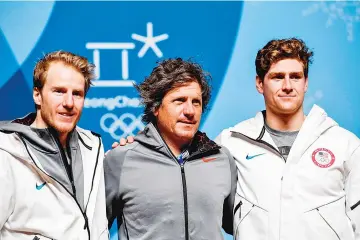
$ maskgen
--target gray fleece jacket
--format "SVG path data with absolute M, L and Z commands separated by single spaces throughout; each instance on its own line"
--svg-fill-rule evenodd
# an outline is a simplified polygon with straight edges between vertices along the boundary
M 227 150 L 209 139 L 204 133 L 197 132 L 191 144 L 187 149 L 189 154 L 184 157 L 184 163 L 180 165 L 165 143 L 154 125 L 150 123 L 145 128 L 143 132 L 136 137 L 134 143 L 114 149 L 108 153 L 104 161 L 107 214 L 110 226 L 117 216 L 119 239 L 163 240 L 173 239 L 190 240 L 214 240 L 223 239 L 221 228 L 223 227 L 226 232 L 232 234 L 233 207 L 236 184 L 236 168 L 234 160 Z

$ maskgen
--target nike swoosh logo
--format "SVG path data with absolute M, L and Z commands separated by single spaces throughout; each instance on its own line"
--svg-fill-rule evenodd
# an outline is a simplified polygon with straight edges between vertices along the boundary
M 266 153 L 263 153 L 254 155 L 251 156 L 247 155 L 246 158 L 246 160 L 250 160 L 254 158 L 265 154 Z
M 41 185 L 38 185 L 36 182 L 36 188 L 37 190 L 41 190 L 46 184 L 46 182 L 42 183 Z
M 212 161 L 216 159 L 216 157 L 208 158 L 203 158 L 205 157 L 202 158 L 203 162 L 208 162 Z

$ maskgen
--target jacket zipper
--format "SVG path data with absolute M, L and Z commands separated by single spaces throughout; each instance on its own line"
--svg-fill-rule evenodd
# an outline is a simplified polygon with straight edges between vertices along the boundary
M 185 230 L 185 240 L 189 240 L 189 236 L 188 217 L 188 204 L 187 193 L 187 189 L 185 173 L 184 165 L 188 160 L 192 159 L 195 155 L 189 156 L 186 160 L 185 158 L 181 164 L 180 164 L 177 159 L 172 152 L 168 149 L 174 160 L 180 165 L 181 171 L 182 180 L 183 192 L 184 208 L 184 212 Z M 167 148 L 168 148 L 166 144 L 165 144 Z
M 184 209 L 184 214 L 185 232 L 185 240 L 189 240 L 188 218 L 188 208 L 187 191 L 185 174 L 184 165 L 186 161 L 186 159 L 185 158 L 181 164 L 180 164 L 177 158 L 170 149 L 163 138 L 162 137 L 160 133 L 159 135 L 163 142 L 165 147 L 170 155 L 171 155 L 174 161 L 180 166 L 181 172 L 182 181 L 183 191 Z
M 76 195 L 76 189 L 74 184 L 74 180 L 72 170 L 72 166 L 71 151 L 69 156 L 70 164 L 68 161 L 64 150 L 61 146 L 60 142 L 59 141 L 55 136 L 54 138 L 61 155 L 61 159 L 65 168 L 67 175 L 71 184 L 72 190 L 75 197 Z M 68 146 L 67 147 L 68 149 Z
M 182 163 L 181 165 L 180 163 L 182 179 L 183 190 L 184 208 L 185 227 L 185 239 L 188 240 L 189 240 L 188 220 L 188 209 L 187 192 L 186 181 L 184 167 L 184 163 Z
M 185 174 L 184 165 L 187 160 L 189 160 L 195 156 L 197 156 L 197 154 L 190 156 L 188 156 L 186 160 L 185 158 L 181 164 L 180 164 L 177 158 L 170 149 L 161 135 L 160 133 L 159 136 L 162 140 L 164 144 L 164 145 L 168 152 L 176 162 L 176 163 L 180 165 L 181 171 L 182 182 L 183 190 L 184 210 L 184 214 L 185 230 L 185 240 L 189 240 L 189 236 L 188 217 L 188 205 L 187 192 L 186 179 Z
M 85 222 L 84 229 L 88 230 L 87 231 L 89 240 L 90 240 L 90 231 L 88 221 L 88 219 L 86 214 L 87 213 L 82 211 L 81 207 L 76 198 L 63 184 L 53 177 L 49 175 L 45 172 L 38 166 L 30 153 L 24 140 L 20 137 L 20 138 L 23 143 L 28 154 L 37 168 L 43 173 L 52 179 L 64 188 L 66 192 L 70 193 L 69 194 L 73 199 L 77 205 L 84 218 Z M 74 186 L 73 184 L 72 182 L 72 186 Z M 95 168 L 97 167 L 96 165 Z M 99 153 L 98 154 L 99 156 Z M 97 161 L 96 162 L 97 164 Z M 91 190 L 92 192 L 92 189 Z

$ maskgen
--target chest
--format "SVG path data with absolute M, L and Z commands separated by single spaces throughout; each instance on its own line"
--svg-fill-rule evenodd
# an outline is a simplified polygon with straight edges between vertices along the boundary
M 123 166 L 123 174 L 120 181 L 121 195 L 125 208 L 138 208 L 140 212 L 145 212 L 149 209 L 153 209 L 165 207 L 170 208 L 182 208 L 185 197 L 189 204 L 203 206 L 222 206 L 225 198 L 229 195 L 231 186 L 231 175 L 230 171 L 229 160 L 222 155 L 214 155 L 207 157 L 186 161 L 182 166 L 176 162 L 176 160 L 158 156 L 150 158 L 148 155 L 137 154 L 126 160 Z

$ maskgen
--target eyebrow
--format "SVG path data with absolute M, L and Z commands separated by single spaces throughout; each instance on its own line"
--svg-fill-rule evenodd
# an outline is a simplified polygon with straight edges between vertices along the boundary
M 278 77 L 284 77 L 285 75 L 285 73 L 283 72 L 273 72 L 269 73 L 269 77 L 268 75 L 269 78 Z
M 54 86 L 50 88 L 53 90 L 63 90 L 67 91 L 68 90 L 66 86 Z M 85 92 L 85 90 L 83 89 L 78 88 L 80 89 L 72 89 L 72 92 L 76 92 L 81 93 Z
M 271 72 L 268 77 L 271 78 L 276 76 L 280 76 L 282 77 L 286 75 L 286 73 L 284 72 Z M 289 75 L 292 76 L 303 76 L 303 72 L 301 71 L 299 72 L 290 72 Z
M 304 76 L 304 73 L 302 72 L 292 72 L 288 75 L 293 76 L 299 76 L 300 77 Z

